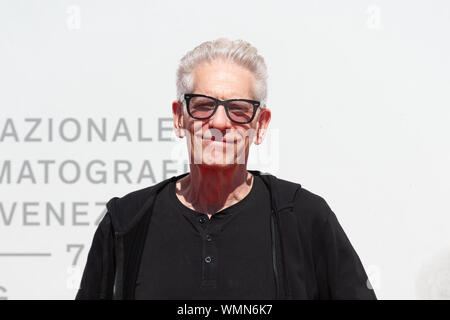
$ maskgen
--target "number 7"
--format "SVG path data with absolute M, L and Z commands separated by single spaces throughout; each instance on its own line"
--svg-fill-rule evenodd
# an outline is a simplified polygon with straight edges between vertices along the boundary
M 84 248 L 85 245 L 83 244 L 68 244 L 66 250 L 66 252 L 70 252 L 72 248 L 73 249 L 77 249 L 77 251 L 75 253 L 74 260 L 73 258 L 72 266 L 74 266 L 76 265 L 79 258 L 81 252 Z

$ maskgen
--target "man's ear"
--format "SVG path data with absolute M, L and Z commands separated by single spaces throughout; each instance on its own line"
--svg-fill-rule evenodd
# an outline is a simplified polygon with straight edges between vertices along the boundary
M 176 133 L 177 137 L 182 138 L 185 136 L 184 125 L 184 120 L 183 103 L 179 101 L 174 101 L 172 104 L 172 108 L 174 125 L 175 135 Z
M 260 110 L 257 121 L 256 135 L 256 139 L 255 144 L 259 145 L 260 144 L 261 144 L 264 139 L 267 129 L 268 126 L 271 119 L 271 111 L 266 107 L 265 107 L 261 109 Z

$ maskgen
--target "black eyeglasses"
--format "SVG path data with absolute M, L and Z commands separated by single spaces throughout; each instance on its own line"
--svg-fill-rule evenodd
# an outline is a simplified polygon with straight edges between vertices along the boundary
M 240 99 L 220 100 L 206 95 L 198 94 L 185 94 L 184 96 L 187 106 L 187 111 L 192 118 L 202 120 L 210 118 L 214 115 L 219 105 L 222 104 L 225 108 L 226 114 L 231 121 L 241 124 L 246 124 L 251 122 L 256 114 L 256 110 L 260 105 L 259 101 L 244 99 Z

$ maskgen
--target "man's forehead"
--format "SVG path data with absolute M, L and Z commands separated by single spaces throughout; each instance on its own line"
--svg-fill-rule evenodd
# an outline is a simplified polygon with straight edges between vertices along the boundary
M 222 66 L 214 66 L 210 65 L 206 68 L 204 65 L 194 70 L 194 93 L 195 93 L 208 95 L 222 100 L 234 98 L 244 98 L 253 99 L 254 76 L 251 72 L 239 66 L 229 68 Z
M 194 88 L 193 93 L 197 94 L 201 94 L 216 98 L 220 100 L 235 99 L 253 99 L 253 95 L 249 92 L 240 91 L 218 90 L 211 90 L 198 88 L 198 89 Z

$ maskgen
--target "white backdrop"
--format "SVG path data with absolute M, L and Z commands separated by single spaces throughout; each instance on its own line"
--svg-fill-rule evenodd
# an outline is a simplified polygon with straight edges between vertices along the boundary
M 175 97 L 175 73 L 179 60 L 186 52 L 202 42 L 223 36 L 233 39 L 242 38 L 256 46 L 265 58 L 269 71 L 268 107 L 272 109 L 271 131 L 262 146 L 252 146 L 249 169 L 258 169 L 301 184 L 309 190 L 324 197 L 336 214 L 362 261 L 380 299 L 450 298 L 450 204 L 448 200 L 450 192 L 450 128 L 450 3 L 445 1 L 149 1 L 32 1 L 0 0 L 0 299 L 74 299 L 95 228 L 108 200 L 184 172 L 185 142 L 176 140 L 171 128 L 171 103 Z

